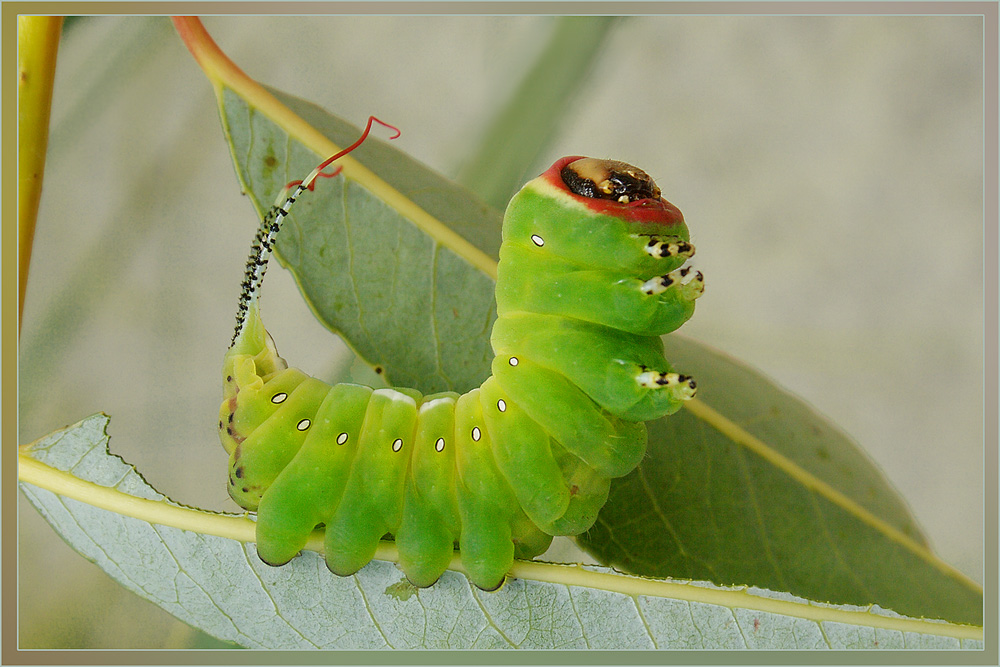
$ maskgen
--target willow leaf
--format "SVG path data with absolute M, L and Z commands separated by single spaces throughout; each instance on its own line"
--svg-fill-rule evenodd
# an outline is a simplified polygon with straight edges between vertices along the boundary
M 762 649 L 887 648 L 982 649 L 982 629 L 903 618 L 882 610 L 832 607 L 762 590 L 727 589 L 699 583 L 646 580 L 597 569 L 517 562 L 514 579 L 494 594 L 473 588 L 461 573 L 450 570 L 434 588 L 414 589 L 390 560 L 396 556 L 390 544 L 381 549 L 376 560 L 351 577 L 339 578 L 327 571 L 319 555 L 309 550 L 281 569 L 265 566 L 245 542 L 253 538 L 253 523 L 246 517 L 211 513 L 177 505 L 149 486 L 135 468 L 108 452 L 107 415 L 96 415 L 20 448 L 21 491 L 72 547 L 128 588 L 186 622 L 214 636 L 251 648 L 302 649 L 466 648 L 589 649 L 748 648 Z
M 496 317 L 491 274 L 499 243 L 500 216 L 466 192 L 378 139 L 370 139 L 351 156 L 367 168 L 359 173 L 346 169 L 343 175 L 320 183 L 314 192 L 299 198 L 276 245 L 278 259 L 293 273 L 304 297 L 320 321 L 344 337 L 359 356 L 385 372 L 385 377 L 394 384 L 414 387 L 426 393 L 450 389 L 465 391 L 479 384 L 488 374 L 492 355 L 487 336 Z M 243 187 L 261 211 L 266 210 L 286 183 L 310 172 L 324 157 L 287 135 L 287 130 L 227 88 L 219 99 L 223 122 Z M 274 96 L 340 147 L 354 142 L 361 130 L 307 103 L 274 91 Z

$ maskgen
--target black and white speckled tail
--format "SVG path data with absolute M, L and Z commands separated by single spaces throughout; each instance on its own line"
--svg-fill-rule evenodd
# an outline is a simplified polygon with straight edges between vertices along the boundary
M 319 173 L 319 168 L 301 183 L 295 186 L 291 193 L 283 198 L 280 204 L 276 204 L 269 209 L 257 230 L 246 265 L 236 317 L 236 325 L 230 348 L 234 345 L 243 328 L 250 303 L 259 297 L 268 262 L 277 236 L 285 217 L 298 197 L 306 190 Z
M 373 116 L 369 116 L 366 126 L 360 137 L 351 145 L 323 161 L 301 182 L 293 181 L 286 186 L 273 205 L 264 216 L 256 234 L 246 266 L 238 307 L 235 330 L 230 346 L 231 349 L 243 331 L 249 306 L 259 298 L 264 275 L 278 233 L 285 218 L 298 197 L 307 189 L 311 190 L 316 179 L 321 176 L 327 178 L 334 177 L 343 170 L 339 167 L 329 174 L 322 171 L 333 162 L 353 151 L 366 140 L 374 122 L 396 131 L 392 139 L 400 137 L 400 131 L 395 127 L 384 122 Z

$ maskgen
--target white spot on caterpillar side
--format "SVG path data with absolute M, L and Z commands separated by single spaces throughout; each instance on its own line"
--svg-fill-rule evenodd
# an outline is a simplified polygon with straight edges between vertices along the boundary
M 399 452 L 402 448 L 403 443 L 402 439 L 398 438 L 393 441 L 392 446 L 392 450 L 395 452 Z
M 515 357 L 511 357 L 509 360 L 509 365 L 513 367 L 518 365 L 518 359 Z
M 506 403 L 503 399 L 499 399 L 497 404 L 498 410 L 501 412 L 505 412 L 507 407 Z
M 534 234 L 530 238 L 533 243 L 537 246 L 540 247 L 544 246 L 544 240 L 541 236 Z
M 438 452 L 442 452 L 445 447 L 445 438 L 438 438 L 435 444 L 435 450 Z
M 471 434 L 473 441 L 478 442 L 481 437 L 481 432 L 478 426 L 473 428 Z
M 305 431 L 311 425 L 311 421 L 308 419 L 303 419 L 297 424 L 296 428 L 300 431 Z
M 279 404 L 283 402 L 287 397 L 287 393 L 282 392 L 275 395 L 271 398 L 271 403 Z
M 342 432 L 337 436 L 336 442 L 338 445 L 342 445 L 346 443 L 348 439 L 348 435 L 346 432 Z

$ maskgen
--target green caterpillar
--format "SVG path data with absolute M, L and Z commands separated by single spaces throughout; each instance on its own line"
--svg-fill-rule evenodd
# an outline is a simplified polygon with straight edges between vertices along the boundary
M 319 168 L 264 218 L 248 267 L 236 333 L 223 365 L 224 392 L 219 425 L 221 441 L 230 455 L 228 493 L 243 508 L 256 512 L 257 553 L 266 564 L 283 565 L 297 555 L 316 526 L 325 525 L 325 559 L 331 572 L 350 576 L 371 560 L 381 538 L 394 537 L 402 570 L 414 586 L 431 586 L 449 565 L 457 545 L 470 581 L 485 591 L 500 587 L 515 558 L 531 558 L 545 551 L 554 535 L 576 535 L 590 528 L 607 498 L 610 479 L 632 472 L 646 453 L 646 421 L 675 412 L 695 391 L 695 381 L 674 371 L 664 358 L 660 335 L 674 330 L 692 315 L 695 300 L 703 291 L 703 276 L 680 266 L 694 253 L 681 212 L 663 198 L 649 175 L 625 163 L 566 156 L 516 194 L 505 212 L 496 293 L 498 316 L 490 338 L 495 355 L 490 378 L 465 395 L 448 392 L 425 396 L 412 389 L 374 389 L 354 384 L 329 385 L 289 367 L 278 354 L 259 317 L 258 297 L 266 261 L 282 218 L 315 177 Z

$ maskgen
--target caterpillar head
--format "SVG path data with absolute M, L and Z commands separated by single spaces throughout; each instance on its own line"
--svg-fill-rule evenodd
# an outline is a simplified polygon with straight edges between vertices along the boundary
M 622 220 L 647 226 L 650 232 L 683 236 L 688 236 L 683 216 L 679 209 L 661 196 L 661 190 L 650 176 L 643 170 L 622 161 L 574 156 L 568 156 L 557 161 L 539 178 L 561 192 L 563 196 L 592 213 L 613 216 Z
M 504 239 L 498 267 L 497 299 L 498 313 L 534 312 L 584 320 L 634 334 L 657 336 L 674 330 L 693 314 L 694 300 L 703 292 L 703 276 L 682 265 L 695 253 L 681 210 L 662 197 L 660 189 L 645 171 L 621 161 L 570 156 L 559 159 L 539 177 L 529 182 L 510 202 L 504 220 Z
M 567 187 L 575 194 L 589 198 L 604 199 L 626 204 L 646 199 L 661 200 L 660 190 L 650 176 L 640 169 L 621 161 L 586 158 L 581 158 L 568 163 L 560 170 L 560 176 Z

